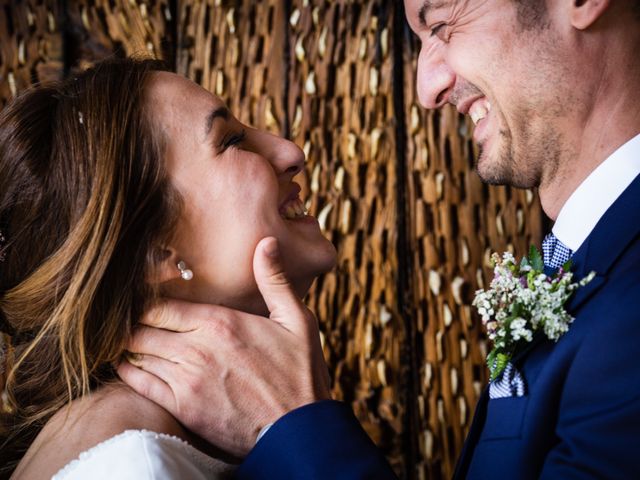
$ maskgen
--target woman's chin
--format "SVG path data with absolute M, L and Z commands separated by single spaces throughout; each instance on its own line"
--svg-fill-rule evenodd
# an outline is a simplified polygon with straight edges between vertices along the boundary
M 337 264 L 337 252 L 335 246 L 327 240 L 321 252 L 318 252 L 314 259 L 313 278 L 311 284 L 315 278 L 329 272 L 335 268 Z
M 307 294 L 311 286 L 315 280 L 316 276 L 310 278 L 305 280 L 301 280 L 291 281 L 291 285 L 296 295 L 299 299 L 303 299 Z

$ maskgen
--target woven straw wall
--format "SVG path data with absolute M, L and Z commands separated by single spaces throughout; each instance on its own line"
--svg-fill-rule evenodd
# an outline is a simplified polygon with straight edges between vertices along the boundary
M 483 185 L 473 170 L 472 126 L 450 108 L 435 113 L 422 110 L 416 102 L 414 79 L 418 46 L 405 23 L 401 2 L 378 0 L 205 0 L 95 0 L 4 2 L 0 12 L 0 100 L 2 104 L 32 83 L 63 77 L 109 55 L 153 54 L 165 59 L 173 68 L 223 98 L 242 121 L 293 139 L 307 153 L 306 178 L 301 180 L 309 211 L 318 216 L 324 231 L 339 249 L 338 268 L 317 281 L 307 301 L 319 316 L 325 353 L 333 376 L 335 397 L 349 402 L 372 439 L 382 448 L 401 478 L 450 478 L 480 391 L 487 379 L 483 360 L 488 346 L 470 305 L 475 290 L 489 280 L 489 251 L 510 249 L 519 255 L 540 239 L 543 217 L 535 194 Z

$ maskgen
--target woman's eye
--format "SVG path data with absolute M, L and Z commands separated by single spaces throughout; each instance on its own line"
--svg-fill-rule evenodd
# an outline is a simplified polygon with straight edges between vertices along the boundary
M 223 151 L 230 147 L 236 146 L 246 139 L 246 131 L 242 129 L 242 132 L 234 134 L 229 135 L 224 138 L 220 146 Z

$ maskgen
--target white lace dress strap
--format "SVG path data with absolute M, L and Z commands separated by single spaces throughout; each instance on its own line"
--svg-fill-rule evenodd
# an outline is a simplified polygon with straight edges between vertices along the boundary
M 68 464 L 52 477 L 52 480 L 78 480 L 82 479 L 103 480 L 171 480 L 175 479 L 206 480 L 231 478 L 234 467 L 204 454 L 183 440 L 173 436 L 142 430 L 127 430 L 80 454 L 78 458 Z

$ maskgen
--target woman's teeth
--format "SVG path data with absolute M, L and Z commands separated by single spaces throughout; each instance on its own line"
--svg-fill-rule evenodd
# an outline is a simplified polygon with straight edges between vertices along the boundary
M 286 205 L 281 211 L 281 215 L 286 219 L 294 219 L 301 218 L 307 215 L 303 204 L 301 200 L 297 198 L 294 200 L 286 204 Z
M 481 120 L 486 117 L 491 109 L 490 104 L 488 101 L 479 100 L 474 103 L 469 110 L 469 114 L 471 118 L 475 125 Z

